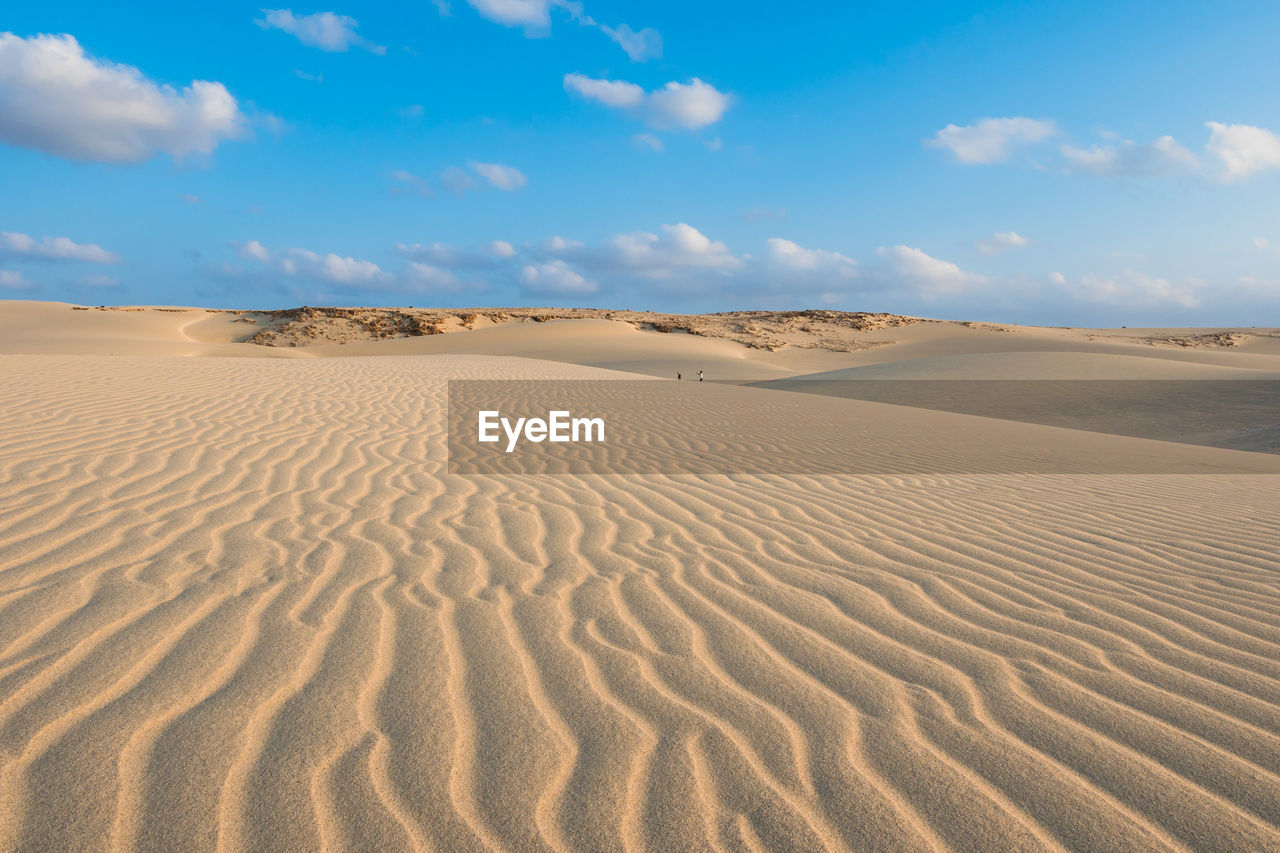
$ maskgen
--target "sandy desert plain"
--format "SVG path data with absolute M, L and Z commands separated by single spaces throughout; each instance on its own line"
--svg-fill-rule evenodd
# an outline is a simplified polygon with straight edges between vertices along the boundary
M 820 312 L 683 317 L 625 312 L 528 310 L 247 312 L 0 302 L 0 850 L 1093 850 L 1280 851 L 1280 398 L 1280 332 L 1273 329 L 1051 329 Z M 445 452 L 447 379 L 672 379 L 701 371 L 708 399 L 812 446 L 834 418 L 857 426 L 857 448 L 888 459 L 926 459 L 917 471 L 536 476 L 449 474 Z M 900 398 L 852 399 L 848 388 L 909 390 L 955 381 L 984 383 L 938 407 Z M 655 440 L 653 424 L 611 424 L 611 440 L 640 449 Z M 1059 389 L 1089 388 L 1084 403 Z

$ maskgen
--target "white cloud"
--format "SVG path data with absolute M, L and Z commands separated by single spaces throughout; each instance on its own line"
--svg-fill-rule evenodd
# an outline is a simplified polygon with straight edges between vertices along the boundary
M 426 180 L 405 170 L 394 170 L 388 175 L 398 186 L 392 188 L 393 194 L 403 194 L 411 192 L 423 197 L 430 197 L 436 195 Z
M 636 135 L 632 138 L 637 144 L 648 148 L 653 151 L 658 152 L 664 151 L 665 146 L 662 140 L 656 136 L 650 133 L 641 133 Z
M 469 164 L 472 170 L 479 174 L 493 186 L 504 191 L 513 192 L 527 185 L 528 181 L 525 175 L 515 168 L 500 164 L 471 161 Z
M 162 151 L 176 158 L 211 151 L 222 141 L 244 135 L 247 123 L 235 100 L 221 83 L 197 80 L 180 91 L 150 81 L 135 67 L 91 59 L 72 35 L 37 35 L 28 39 L 0 32 L 0 141 L 75 160 L 127 163 L 142 162 Z
M 294 72 L 295 76 L 300 79 L 311 82 L 322 83 L 323 81 L 323 74 L 312 74 L 295 68 Z
M 32 286 L 18 271 L 0 269 L 0 287 L 6 288 L 19 289 L 26 288 Z
M 1117 306 L 1142 307 L 1153 307 L 1171 304 L 1183 308 L 1197 308 L 1201 300 L 1190 285 L 1175 285 L 1167 280 L 1131 270 L 1126 270 L 1118 276 L 1106 277 L 1086 274 L 1073 284 L 1065 281 L 1057 282 L 1068 291 L 1071 296 L 1087 301 Z
M 890 247 L 880 247 L 876 252 L 884 260 L 888 274 L 894 283 L 906 285 L 909 289 L 926 296 L 933 296 L 958 293 L 986 283 L 985 277 L 965 271 L 955 264 L 932 257 L 920 249 L 901 245 Z
M 1199 164 L 1195 155 L 1181 145 L 1171 136 L 1165 135 L 1144 146 L 1127 140 L 1117 145 L 1093 146 L 1087 150 L 1068 145 L 1063 146 L 1062 151 L 1072 169 L 1107 176 L 1147 176 L 1167 174 L 1196 168 Z
M 457 166 L 450 166 L 440 172 L 440 181 L 447 190 L 457 195 L 462 195 L 475 187 L 476 182 L 466 171 Z
M 647 93 L 639 86 L 630 82 L 591 78 L 581 74 L 571 73 L 564 76 L 564 89 L 612 108 L 634 111 L 651 126 L 666 129 L 696 129 L 718 122 L 732 103 L 732 97 L 715 89 L 712 85 L 695 78 L 686 83 L 671 81 L 660 89 Z
M 427 245 L 417 243 L 410 245 L 399 243 L 395 244 L 396 251 L 412 259 L 440 267 L 462 269 L 493 269 L 515 256 L 516 252 L 514 247 L 506 241 L 496 240 L 476 249 L 466 249 L 438 242 Z
M 977 242 L 975 246 L 978 252 L 985 256 L 995 256 L 1016 248 L 1026 247 L 1029 241 L 1015 232 L 997 232 Z
M 787 219 L 787 210 L 783 208 L 774 209 L 766 207 L 756 207 L 747 210 L 742 213 L 743 220 L 748 222 L 769 221 L 781 221 Z
M 636 84 L 624 81 L 614 81 L 592 78 L 576 73 L 565 74 L 563 81 L 566 90 L 575 92 L 585 98 L 596 101 L 613 108 L 636 108 L 645 101 L 645 93 L 643 88 Z
M 323 255 L 301 248 L 286 248 L 272 252 L 256 240 L 252 240 L 236 246 L 242 257 L 254 260 L 285 277 L 318 280 L 340 285 L 352 285 L 365 286 L 389 282 L 392 278 L 373 262 L 330 253 Z
M 482 177 L 487 185 L 508 192 L 514 192 L 528 185 L 528 178 L 516 168 L 502 164 L 471 161 L 467 164 L 471 172 L 456 165 L 451 165 L 442 170 L 438 176 L 441 185 L 451 193 L 461 196 L 477 187 L 477 181 L 473 174 Z M 392 188 L 392 193 L 401 194 L 414 191 L 421 196 L 434 196 L 435 192 L 427 180 L 405 170 L 394 170 L 387 175 L 398 185 Z
M 1067 281 L 1065 276 L 1059 271 L 1049 272 L 1049 278 L 1050 282 L 1056 285 L 1065 285 Z
M 551 237 L 544 246 L 545 250 L 552 253 L 557 253 L 571 251 L 584 248 L 585 244 L 579 241 L 571 240 L 566 239 L 558 235 Z
M 624 23 L 614 27 L 603 25 L 585 13 L 583 5 L 575 0 L 467 0 L 468 4 L 483 18 L 507 27 L 522 28 L 527 38 L 540 38 L 549 35 L 551 24 L 550 9 L 555 8 L 564 12 L 581 26 L 597 28 L 622 48 L 634 62 L 640 62 L 662 57 L 663 41 L 659 32 L 651 28 L 634 29 Z M 449 15 L 449 4 L 444 0 L 432 0 L 442 15 Z
M 627 24 L 622 24 L 615 28 L 601 25 L 600 29 L 621 47 L 634 62 L 643 62 L 650 59 L 661 58 L 663 50 L 663 41 L 659 32 L 651 28 L 644 28 L 638 31 L 633 31 Z
M 731 103 L 731 97 L 697 78 L 693 78 L 689 83 L 668 82 L 665 87 L 647 95 L 647 104 L 650 122 L 658 126 L 694 129 L 718 122 Z
M 661 234 L 638 232 L 618 235 L 609 240 L 600 258 L 605 265 L 637 272 L 643 275 L 659 278 L 669 276 L 673 270 L 684 268 L 725 269 L 741 266 L 742 261 L 733 255 L 724 243 L 712 240 L 693 227 L 685 223 L 661 226 Z
M 271 252 L 257 240 L 251 240 L 244 244 L 237 247 L 243 256 L 265 263 L 271 262 Z
M 289 257 L 284 261 L 290 271 L 296 270 L 303 275 L 316 277 L 335 284 L 368 284 L 386 280 L 388 276 L 375 263 L 350 257 L 345 257 L 330 253 L 322 256 L 306 249 L 287 249 Z
M 278 29 L 296 37 L 302 44 L 329 52 L 347 52 L 352 45 L 379 55 L 385 55 L 386 48 L 371 42 L 357 33 L 358 22 L 351 17 L 330 12 L 321 12 L 308 15 L 296 15 L 289 9 L 263 9 L 264 17 L 254 22 L 263 29 Z
M 523 27 L 529 35 L 543 34 L 550 26 L 549 8 L 553 5 L 559 5 L 550 0 L 467 0 L 468 4 L 486 19 L 509 27 Z
M 1238 124 L 1228 125 L 1210 121 L 1205 124 L 1211 131 L 1211 137 L 1205 148 L 1221 160 L 1224 168 L 1223 180 L 1231 181 L 1265 169 L 1280 168 L 1280 137 L 1265 128 Z
M 1269 243 L 1268 239 L 1264 237 L 1254 237 L 1252 241 L 1255 247 L 1260 250 L 1264 250 L 1268 247 Z
M 688 224 L 662 225 L 658 233 L 640 232 L 618 234 L 594 246 L 556 236 L 545 243 L 526 247 L 531 260 L 526 263 L 539 275 L 538 281 L 562 280 L 561 267 L 574 271 L 594 284 L 597 277 L 613 286 L 622 286 L 637 279 L 653 282 L 662 282 L 669 288 L 700 287 L 709 283 L 708 275 L 722 279 L 744 265 L 746 259 L 735 256 L 724 243 L 712 240 Z M 541 265 L 554 264 L 556 269 L 543 269 Z
M 521 269 L 519 278 L 526 291 L 531 293 L 552 295 L 565 294 L 587 294 L 597 292 L 598 284 L 582 275 L 570 267 L 565 261 L 556 259 L 551 261 L 528 264 Z
M 448 270 L 433 265 L 417 262 L 410 262 L 407 277 L 408 284 L 413 288 L 428 291 L 454 291 L 460 289 L 462 284 L 456 276 Z
M 65 237 L 44 237 L 37 240 L 23 233 L 7 232 L 0 232 L 0 253 L 12 257 L 47 260 L 67 260 L 106 264 L 121 263 L 121 259 L 117 254 L 105 250 L 95 244 L 78 244 Z
M 858 265 L 854 260 L 839 253 L 816 249 L 807 249 L 789 240 L 778 238 L 770 238 L 767 242 L 767 259 L 770 265 L 776 269 L 792 273 L 799 273 L 852 278 L 858 274 Z
M 970 164 L 986 164 L 1000 162 L 1007 159 L 1016 143 L 1031 143 L 1041 141 L 1056 135 L 1057 129 L 1052 122 L 1021 117 L 983 119 L 973 125 L 961 126 L 950 124 L 936 133 L 934 137 L 925 141 L 926 146 L 950 149 L 959 162 Z

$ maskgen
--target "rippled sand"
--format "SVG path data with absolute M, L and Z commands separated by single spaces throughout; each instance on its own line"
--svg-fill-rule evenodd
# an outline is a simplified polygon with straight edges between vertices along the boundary
M 1242 458 L 1275 472 L 1280 458 L 1160 443 L 1221 472 L 1193 475 L 451 476 L 445 470 L 445 381 L 450 378 L 602 377 L 597 369 L 523 359 L 457 355 L 303 359 L 45 356 L 0 355 L 0 849 L 743 850 L 1277 850 L 1280 838 L 1280 477 L 1239 472 Z M 982 436 L 983 419 L 947 414 Z

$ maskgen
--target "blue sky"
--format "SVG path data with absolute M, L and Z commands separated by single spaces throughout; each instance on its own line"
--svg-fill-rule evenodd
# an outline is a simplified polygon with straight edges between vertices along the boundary
M 192 9 L 168 3 L 10 5 L 0 22 L 0 298 L 250 307 L 308 304 L 433 305 L 579 305 L 675 311 L 819 307 L 1045 324 L 1276 324 L 1280 300 L 1280 68 L 1280 6 L 1274 3 L 818 3 L 776 4 L 488 0 L 330 5 L 278 8 L 227 2 Z

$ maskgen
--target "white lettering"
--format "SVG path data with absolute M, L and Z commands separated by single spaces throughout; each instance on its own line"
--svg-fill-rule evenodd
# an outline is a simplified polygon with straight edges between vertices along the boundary
M 602 418 L 573 418 L 572 423 L 572 438 L 573 442 L 583 441 L 590 442 L 595 441 L 604 442 L 604 422 Z M 579 427 L 584 430 L 585 436 L 579 439 Z M 594 428 L 596 437 L 591 436 Z
M 508 438 L 507 453 L 512 453 L 519 438 L 520 431 L 526 419 L 522 417 L 516 421 L 514 429 L 510 426 L 510 421 L 506 418 L 501 419 L 503 428 Z
M 567 410 L 551 410 L 546 419 L 521 417 L 514 419 L 504 417 L 497 410 L 483 410 L 478 412 L 478 441 L 484 443 L 500 442 L 499 427 L 506 438 L 505 452 L 512 453 L 521 440 L 537 443 L 548 441 L 555 443 L 578 442 L 604 442 L 605 420 L 599 417 L 592 418 L 574 417 Z
M 567 430 L 570 425 L 569 418 L 569 412 L 562 410 L 554 410 L 549 413 L 549 425 L 550 429 L 549 440 L 555 443 L 562 443 L 570 440 Z
M 478 441 L 483 443 L 496 442 L 500 439 L 495 432 L 498 426 L 497 419 L 500 413 L 497 411 L 487 410 L 479 412 Z

